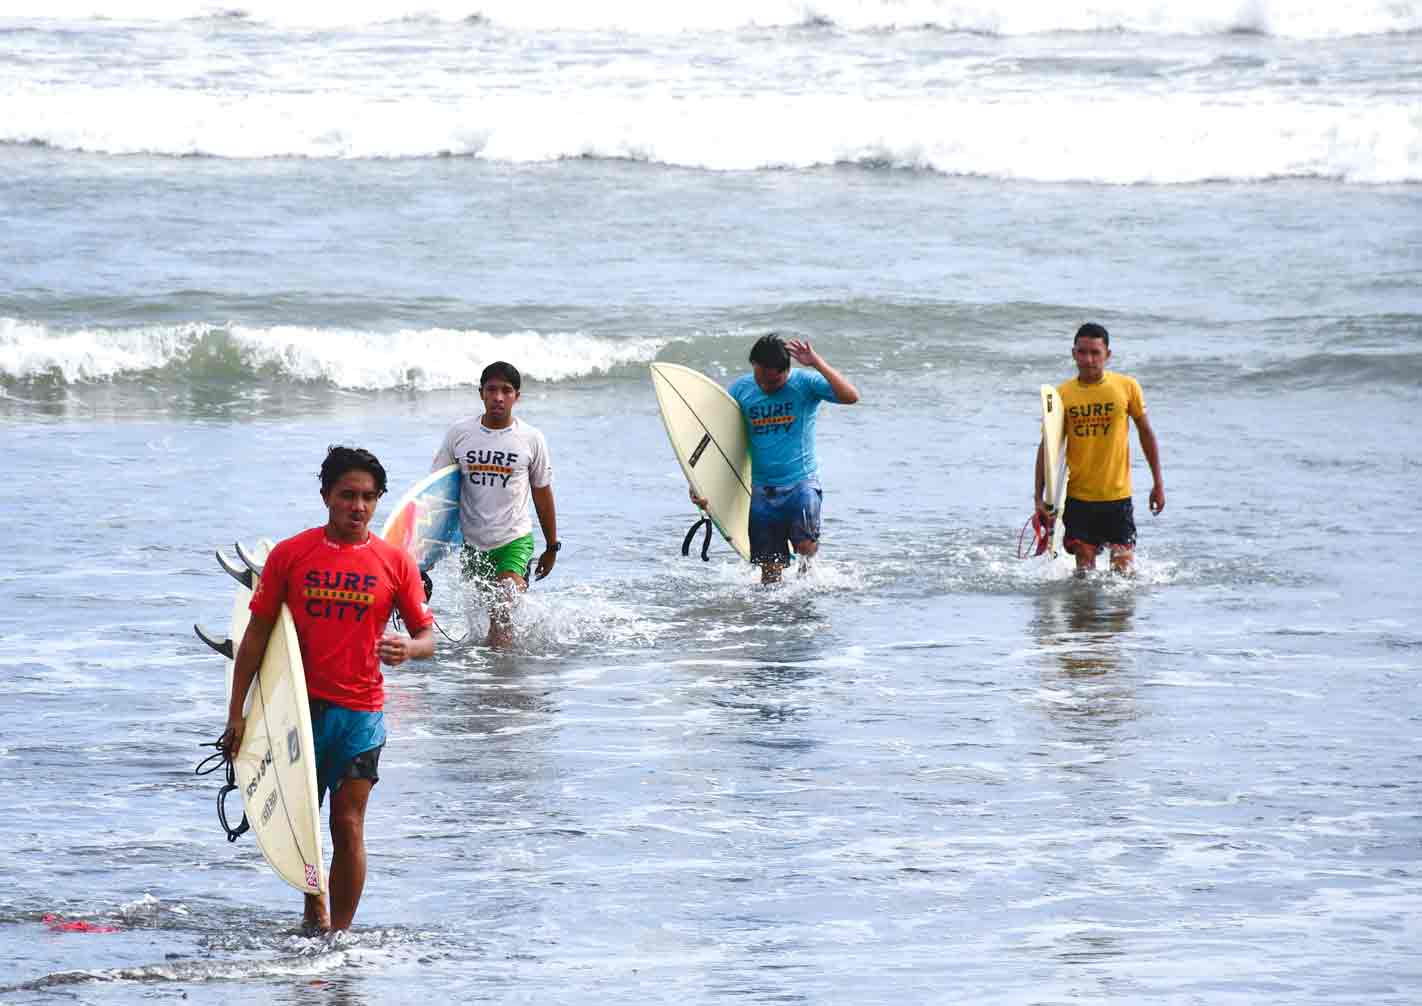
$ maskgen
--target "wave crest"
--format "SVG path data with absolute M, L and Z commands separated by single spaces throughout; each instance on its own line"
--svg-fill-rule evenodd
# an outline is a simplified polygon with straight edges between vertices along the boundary
M 1148 184 L 1317 178 L 1369 185 L 1422 182 L 1422 112 L 1408 101 L 1375 99 L 1305 105 L 1262 94 L 1207 101 L 1192 94 L 909 98 L 878 100 L 852 95 L 671 98 L 602 96 L 560 97 L 492 96 L 477 103 L 415 98 L 397 105 L 346 95 L 265 95 L 242 98 L 186 92 L 70 93 L 9 98 L 0 141 L 106 154 L 204 155 L 227 158 L 400 158 L 470 156 L 501 163 L 534 163 L 570 159 L 618 159 L 717 171 L 811 168 L 843 164 L 1025 181 Z
M 144 376 L 176 380 L 236 381 L 263 376 L 297 382 L 317 382 L 355 390 L 415 389 L 428 390 L 477 385 L 483 367 L 497 359 L 510 359 L 531 380 L 558 382 L 606 373 L 619 367 L 652 361 L 665 339 L 614 339 L 573 332 L 543 333 L 528 331 L 497 334 L 476 330 L 427 329 L 380 332 L 289 326 L 264 328 L 194 324 L 118 329 L 94 328 L 58 330 L 13 319 L 0 319 L 0 381 L 78 384 Z

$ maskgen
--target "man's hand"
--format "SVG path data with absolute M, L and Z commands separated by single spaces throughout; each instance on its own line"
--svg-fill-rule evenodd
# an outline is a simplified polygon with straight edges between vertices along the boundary
M 1051 513 L 1045 500 L 1039 496 L 1035 502 L 1035 511 L 1042 520 L 1048 524 L 1055 520 L 1055 516 Z
M 689 497 L 694 504 L 700 509 L 705 510 L 708 503 L 707 499 L 698 495 L 693 488 L 689 487 L 688 490 Z
M 806 340 L 791 340 L 784 345 L 792 358 L 801 365 L 818 369 L 822 362 L 818 354 L 812 347 L 810 342 Z
M 1153 516 L 1157 515 L 1163 511 L 1165 504 L 1165 493 L 1163 487 L 1160 483 L 1156 483 L 1151 490 L 1149 501 L 1149 508 Z
M 538 560 L 535 570 L 535 580 L 541 580 L 550 574 L 556 562 L 557 552 L 551 548 L 545 548 Z
M 235 760 L 237 753 L 241 746 L 245 731 L 245 718 L 241 716 L 229 717 L 227 725 L 219 741 L 220 746 L 229 760 Z
M 791 340 L 785 344 L 789 354 L 800 365 L 816 370 L 829 382 L 836 404 L 851 405 L 859 401 L 859 391 L 815 351 L 808 340 Z
M 410 637 L 392 633 L 386 633 L 378 641 L 376 645 L 376 652 L 379 660 L 386 665 L 391 667 L 398 666 L 410 658 Z

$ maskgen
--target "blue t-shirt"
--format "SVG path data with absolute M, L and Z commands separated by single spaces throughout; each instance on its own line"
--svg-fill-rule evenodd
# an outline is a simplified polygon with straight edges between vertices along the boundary
M 752 480 L 755 485 L 789 486 L 816 475 L 819 469 L 815 449 L 815 419 L 820 402 L 836 400 L 828 379 L 817 372 L 804 369 L 792 369 L 785 385 L 771 396 L 763 392 L 750 374 L 740 377 L 729 387 L 729 393 L 739 404 L 746 423 L 752 463 Z

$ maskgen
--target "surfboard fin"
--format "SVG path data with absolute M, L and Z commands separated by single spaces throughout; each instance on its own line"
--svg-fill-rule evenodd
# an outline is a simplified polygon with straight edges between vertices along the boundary
M 262 574 L 263 564 L 253 558 L 240 541 L 233 544 L 238 557 L 251 573 L 257 576 Z
M 234 648 L 233 641 L 229 638 L 223 638 L 220 642 L 211 634 L 200 625 L 194 624 L 194 630 L 197 636 L 213 650 L 229 660 L 234 659 Z
M 246 588 L 252 589 L 253 585 L 254 574 L 249 568 L 245 568 L 235 563 L 219 549 L 215 554 L 221 568 Z

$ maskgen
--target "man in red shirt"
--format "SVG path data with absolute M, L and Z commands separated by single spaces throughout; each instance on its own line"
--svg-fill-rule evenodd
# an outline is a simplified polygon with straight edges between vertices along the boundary
M 320 799 L 332 791 L 330 825 L 333 844 L 329 913 L 322 895 L 306 895 L 304 924 L 315 929 L 349 929 L 361 896 L 366 876 L 364 818 L 370 791 L 377 780 L 379 755 L 385 741 L 382 662 L 389 667 L 434 654 L 433 617 L 427 606 L 418 569 L 409 553 L 382 540 L 368 529 L 379 498 L 386 491 L 386 473 L 378 460 L 366 450 L 332 446 L 321 468 L 321 497 L 328 510 L 328 523 L 278 543 L 267 556 L 257 591 L 250 602 L 251 617 L 236 655 L 227 726 L 220 743 L 231 757 L 239 749 L 245 728 L 243 705 L 284 602 L 290 609 L 298 637 L 310 701 Z M 413 635 L 386 633 L 386 623 L 396 608 Z

